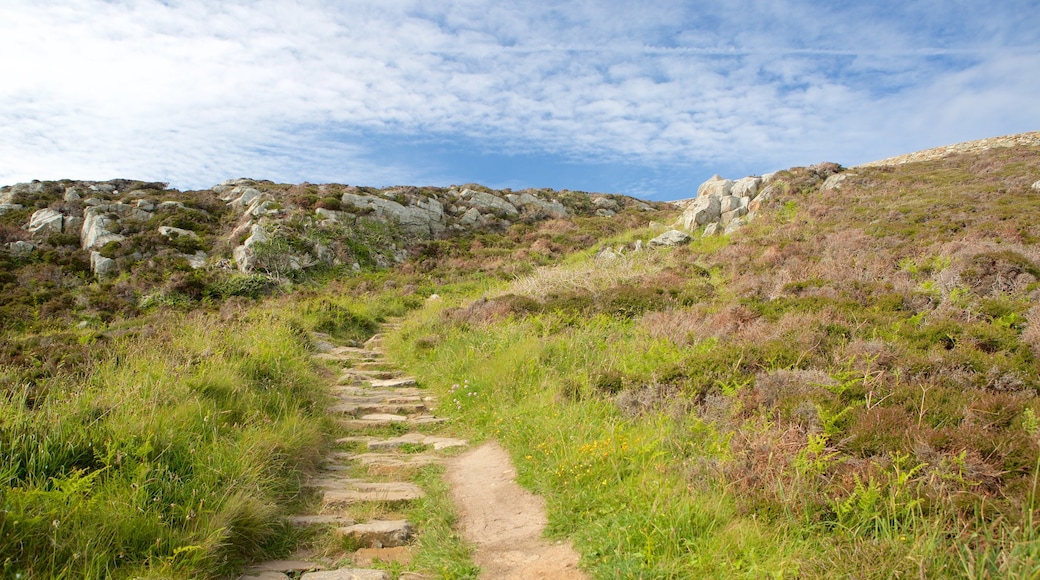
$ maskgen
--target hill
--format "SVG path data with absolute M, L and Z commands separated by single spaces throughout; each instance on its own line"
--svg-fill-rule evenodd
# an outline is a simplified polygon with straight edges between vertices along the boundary
M 356 549 L 328 536 L 303 536 L 280 523 L 297 503 L 311 501 L 299 484 L 343 432 L 320 413 L 333 369 L 308 362 L 322 339 L 357 345 L 390 316 L 401 321 L 385 338 L 386 353 L 440 399 L 444 435 L 498 440 L 510 451 L 523 485 L 547 498 L 550 536 L 572 539 L 592 577 L 1033 577 L 1040 569 L 1036 496 L 1040 471 L 1040 307 L 1040 147 L 1029 134 L 846 169 L 830 162 L 743 180 L 711 179 L 687 208 L 570 192 L 501 192 L 478 187 L 375 190 L 233 181 L 204 192 L 175 192 L 162 184 L 53 182 L 5 188 L 4 345 L 0 444 L 10 464 L 1 474 L 0 549 L 6 575 L 227 577 L 257 558 L 289 555 L 303 545 L 335 561 Z M 471 577 L 466 552 L 443 513 L 439 524 L 419 525 L 419 557 L 407 567 L 431 575 Z M 92 245 L 84 224 L 100 215 L 114 238 Z M 60 214 L 58 231 L 24 228 L 44 209 Z M 114 262 L 115 271 L 99 273 L 93 252 Z M 416 476 L 433 491 L 439 484 L 435 469 Z M 207 257 L 197 270 L 188 258 L 201 250 Z

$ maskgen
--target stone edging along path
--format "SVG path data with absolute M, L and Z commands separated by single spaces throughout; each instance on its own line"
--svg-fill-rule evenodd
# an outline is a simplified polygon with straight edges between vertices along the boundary
M 369 567 L 374 559 L 406 565 L 411 562 L 417 526 L 400 515 L 409 502 L 423 497 L 424 490 L 407 479 L 417 468 L 433 463 L 446 463 L 454 499 L 460 512 L 463 536 L 477 546 L 475 561 L 483 567 L 481 578 L 537 578 L 582 579 L 586 577 L 576 569 L 578 557 L 568 543 L 551 544 L 540 537 L 545 524 L 544 501 L 519 487 L 507 452 L 492 442 L 454 458 L 447 458 L 440 450 L 468 446 L 468 441 L 427 433 L 446 419 L 435 416 L 435 399 L 390 364 L 384 357 L 381 332 L 367 341 L 363 347 L 332 346 L 326 336 L 316 336 L 323 350 L 316 358 L 343 365 L 343 372 L 332 388 L 334 400 L 328 409 L 348 434 L 335 442 L 341 447 L 326 454 L 323 467 L 307 485 L 321 494 L 321 502 L 312 512 L 291 517 L 292 525 L 330 527 L 356 550 L 351 556 L 352 566 L 336 567 L 329 562 L 299 554 L 298 559 L 265 562 L 251 566 L 239 580 L 390 580 L 388 572 Z M 403 580 L 423 580 L 424 576 L 407 571 L 399 576 Z M 364 521 L 355 521 L 354 514 L 365 513 Z M 395 329 L 394 323 L 385 323 L 383 330 Z

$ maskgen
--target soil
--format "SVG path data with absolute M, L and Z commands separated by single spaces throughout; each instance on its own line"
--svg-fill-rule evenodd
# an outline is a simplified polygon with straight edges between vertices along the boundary
M 481 578 L 512 580 L 546 579 L 563 580 L 586 580 L 587 576 L 577 568 L 579 557 L 569 542 L 551 542 L 541 536 L 547 522 L 543 499 L 521 488 L 515 481 L 516 473 L 508 453 L 496 442 L 490 442 L 446 462 L 447 476 L 460 516 L 460 527 L 465 538 L 477 546 L 473 561 L 481 567 Z

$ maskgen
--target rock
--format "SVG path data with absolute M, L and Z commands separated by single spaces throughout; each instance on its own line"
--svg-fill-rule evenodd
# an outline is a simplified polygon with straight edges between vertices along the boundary
M 665 247 L 682 245 L 688 243 L 692 238 L 684 232 L 676 230 L 671 230 L 652 239 L 648 242 L 648 246 L 653 247 Z
M 194 255 L 182 255 L 185 257 L 192 269 L 198 269 L 203 268 L 206 264 L 208 257 L 207 253 L 201 250 L 197 250 Z
M 619 256 L 609 247 L 605 247 L 599 251 L 595 257 L 596 260 L 614 260 Z
M 703 183 L 698 187 L 697 194 L 697 198 L 706 197 L 720 197 L 730 195 L 734 184 L 732 180 L 724 179 L 717 174 Z
M 654 211 L 654 208 L 650 205 L 641 201 L 637 200 L 631 200 L 629 204 L 634 209 L 641 211 Z
M 84 221 L 80 236 L 82 250 L 89 250 L 95 249 L 113 241 L 123 241 L 124 236 L 111 232 L 109 228 L 118 227 L 118 216 L 110 211 L 111 205 L 99 205 L 86 208 L 84 212 Z
M 829 176 L 824 182 L 821 188 L 822 191 L 828 191 L 841 188 L 842 183 L 851 175 L 846 173 L 838 173 Z
M 256 245 L 269 241 L 269 237 L 264 227 L 259 224 L 252 224 L 249 237 L 242 244 L 233 250 L 233 257 L 240 271 L 244 273 L 248 273 L 252 271 L 255 266 L 256 258 L 254 249 Z
M 762 178 L 758 177 L 745 177 L 734 182 L 731 192 L 731 195 L 738 197 L 745 197 L 753 199 L 757 195 L 759 187 L 762 182 Z
M 700 197 L 682 213 L 678 221 L 677 225 L 687 230 L 692 230 L 698 227 L 718 220 L 721 214 L 721 205 L 720 198 L 716 196 Z
M 160 210 L 185 209 L 186 206 L 181 202 L 177 201 L 163 201 L 158 204 L 157 209 Z
M 59 212 L 51 209 L 40 209 L 33 213 L 26 228 L 35 238 L 43 239 L 53 234 L 61 233 L 64 219 L 64 215 Z
M 721 231 L 721 225 L 717 222 L 713 222 L 706 226 L 703 233 L 703 237 L 706 237 L 718 235 Z
M 382 570 L 372 569 L 352 569 L 344 569 L 314 572 L 307 572 L 300 577 L 300 580 L 390 580 L 388 573 Z
M 16 258 L 22 258 L 27 257 L 35 250 L 35 246 L 31 243 L 24 241 L 17 241 L 8 243 L 9 253 Z
M 19 204 L 7 203 L 0 203 L 0 216 L 10 211 L 15 211 L 23 209 L 25 207 Z
M 720 199 L 720 212 L 723 214 L 734 210 L 741 207 L 741 202 L 739 197 L 733 196 L 725 196 Z
M 620 210 L 620 206 L 617 201 L 611 198 L 603 196 L 596 196 L 591 198 L 591 201 L 594 207 L 601 209 L 607 209 L 615 212 Z
M 151 212 L 155 210 L 156 206 L 154 202 L 150 200 L 145 199 L 141 199 L 136 202 L 136 207 L 142 211 Z
M 194 231 L 168 226 L 160 226 L 158 229 L 158 233 L 168 238 L 175 236 L 184 236 L 197 239 L 198 237 Z
M 64 202 L 73 202 L 78 201 L 82 198 L 79 192 L 76 188 L 71 187 L 66 189 L 64 196 Z
M 510 216 L 516 216 L 520 214 L 517 208 L 507 201 L 494 195 L 484 192 L 479 192 L 468 189 L 464 189 L 461 193 L 461 197 L 467 200 L 471 206 L 484 211 L 493 212 L 501 212 Z
M 411 234 L 426 237 L 436 236 L 445 230 L 445 222 L 443 206 L 437 199 L 427 198 L 408 206 L 404 206 L 394 201 L 371 196 L 365 196 L 348 193 L 344 193 L 341 199 L 342 203 L 363 209 L 371 208 L 378 219 L 396 221 L 402 229 Z
M 425 492 L 415 484 L 404 482 L 393 482 L 379 483 L 358 481 L 350 483 L 347 487 L 336 489 L 328 489 L 323 496 L 323 507 L 328 508 L 334 508 L 367 502 L 398 502 L 415 500 L 425 496 Z
M 249 572 L 238 577 L 238 580 L 291 580 L 291 577 L 282 572 L 268 571 L 261 571 L 253 573 Z
M 481 221 L 482 215 L 476 208 L 471 208 L 465 212 L 459 222 L 460 224 L 466 227 L 473 227 Z
M 91 184 L 90 189 L 96 192 L 105 193 L 113 193 L 116 189 L 114 185 L 106 183 L 101 183 L 99 184 Z
M 727 224 L 723 233 L 726 235 L 730 235 L 736 231 L 746 223 L 746 220 L 743 218 L 734 219 Z
M 608 209 L 603 208 L 595 210 L 595 214 L 598 216 L 603 217 L 612 217 L 617 214 L 615 211 Z
M 547 201 L 537 197 L 529 193 L 524 193 L 519 196 L 511 196 L 516 197 L 516 201 L 511 204 L 529 211 L 541 212 L 555 218 L 562 218 L 567 216 L 568 212 L 565 206 L 560 202 L 556 200 Z
M 410 541 L 413 533 L 413 527 L 407 520 L 374 520 L 369 522 L 336 529 L 339 535 L 351 539 L 354 545 L 371 548 L 392 547 L 405 545 Z
M 748 212 L 747 208 L 739 206 L 730 211 L 722 213 L 719 222 L 724 225 L 729 223 L 738 218 L 745 216 Z
M 97 250 L 90 253 L 90 266 L 91 270 L 97 277 L 102 278 L 116 273 L 117 269 L 117 265 L 115 260 L 102 256 Z
M 1038 180 L 1031 185 L 1031 189 L 1035 191 L 1040 191 L 1040 180 Z
M 227 201 L 229 206 L 238 211 L 243 211 L 257 199 L 263 195 L 262 192 L 254 188 L 245 186 L 239 186 L 227 191 L 219 197 L 223 200 Z
M 634 248 L 633 250 L 634 252 L 638 252 L 642 251 L 643 247 L 643 242 L 641 239 L 637 239 L 634 244 Z

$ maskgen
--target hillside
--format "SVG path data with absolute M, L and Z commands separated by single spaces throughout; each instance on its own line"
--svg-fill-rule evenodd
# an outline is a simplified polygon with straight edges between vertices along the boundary
M 286 557 L 303 545 L 330 561 L 349 560 L 356 547 L 324 535 L 302 535 L 277 524 L 298 503 L 311 501 L 299 480 L 320 467 L 319 451 L 340 449 L 341 428 L 321 414 L 335 369 L 308 362 L 320 340 L 359 344 L 391 316 L 401 321 L 385 337 L 385 353 L 440 401 L 438 435 L 498 441 L 511 453 L 522 484 L 547 499 L 550 537 L 572 540 L 591 578 L 788 577 L 1028 578 L 1040 573 L 1036 494 L 1040 475 L 1040 223 L 1040 146 L 1027 134 L 846 169 L 830 162 L 743 180 L 711 179 L 682 210 L 620 197 L 539 191 L 518 194 L 483 189 L 360 191 L 328 186 L 228 183 L 202 194 L 115 183 L 103 204 L 182 202 L 184 206 L 143 219 L 117 215 L 121 239 L 94 247 L 60 229 L 42 236 L 23 227 L 44 208 L 84 223 L 66 192 L 99 184 L 45 183 L 5 188 L 5 240 L 2 450 L 13 461 L 4 473 L 0 550 L 6 577 L 24 571 L 57 576 L 226 576 L 263 557 Z M 434 577 L 474 577 L 467 546 L 451 534 L 451 507 L 422 505 L 415 561 L 384 565 L 394 577 L 408 570 Z M 445 497 L 436 468 L 414 475 L 434 497 Z M 327 212 L 349 213 L 347 234 L 330 235 Z M 115 262 L 113 273 L 90 272 L 91 251 Z M 165 236 L 158 227 L 176 227 L 196 234 Z M 250 267 L 244 249 L 260 228 Z M 207 261 L 196 270 L 188 259 L 201 250 Z M 270 197 L 240 202 L 247 188 Z M 392 200 L 397 217 L 377 220 Z

